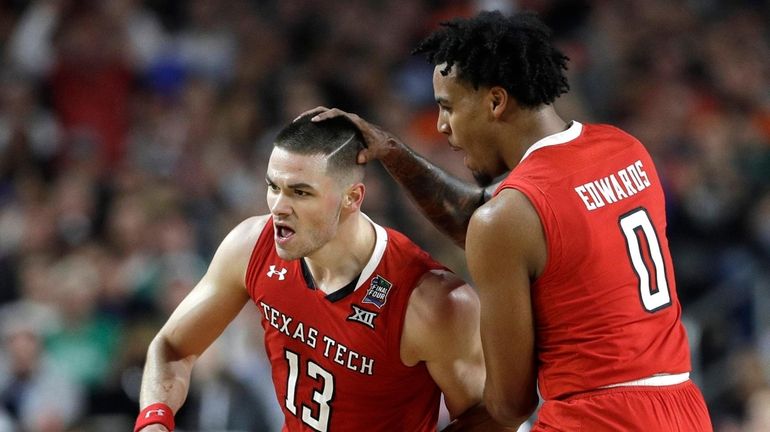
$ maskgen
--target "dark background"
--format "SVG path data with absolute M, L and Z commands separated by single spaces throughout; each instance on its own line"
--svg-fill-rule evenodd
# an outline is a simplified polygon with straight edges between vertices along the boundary
M 770 431 L 770 5 L 762 1 L 672 0 L 586 1 L 411 1 L 83 0 L 0 1 L 0 331 L 0 432 L 22 425 L 29 432 L 129 430 L 136 414 L 138 386 L 146 345 L 170 312 L 200 277 L 217 244 L 234 225 L 250 215 L 266 213 L 263 174 L 275 132 L 299 113 L 320 104 L 351 110 L 393 131 L 420 152 L 455 174 L 469 179 L 457 154 L 447 151 L 445 139 L 435 131 L 436 112 L 431 83 L 432 66 L 408 53 L 438 22 L 457 15 L 469 16 L 482 8 L 535 9 L 554 30 L 559 45 L 571 59 L 569 74 L 572 90 L 555 104 L 564 119 L 615 124 L 638 137 L 653 154 L 666 187 L 670 238 L 678 289 L 693 349 L 694 378 L 704 390 L 717 431 Z M 268 369 L 262 356 L 255 311 L 249 307 L 196 367 L 190 398 L 178 417 L 179 430 L 268 430 L 277 419 Z M 366 212 L 379 223 L 399 228 L 456 271 L 466 275 L 463 255 L 426 222 L 376 163 L 369 167 Z

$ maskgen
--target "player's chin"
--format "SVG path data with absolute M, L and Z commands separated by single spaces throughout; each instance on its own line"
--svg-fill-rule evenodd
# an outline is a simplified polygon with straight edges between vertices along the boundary
M 277 244 L 276 245 L 276 253 L 282 260 L 287 261 L 291 261 L 297 259 L 302 256 L 295 251 L 287 249 Z

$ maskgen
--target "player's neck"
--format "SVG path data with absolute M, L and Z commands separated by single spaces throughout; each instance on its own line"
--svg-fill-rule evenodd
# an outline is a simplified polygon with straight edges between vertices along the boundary
M 504 160 L 509 169 L 511 169 L 518 165 L 526 151 L 535 143 L 546 137 L 563 131 L 568 127 L 568 123 L 563 120 L 556 112 L 552 105 L 548 105 L 536 110 L 522 110 L 515 116 L 513 121 L 509 123 L 510 130 L 504 136 L 510 137 L 510 141 L 506 143 L 503 153 Z
M 369 220 L 358 211 L 340 223 L 336 237 L 313 254 L 304 259 L 312 275 L 317 288 L 327 293 L 331 293 L 348 284 L 353 278 L 357 278 L 372 255 L 376 241 L 374 228 Z

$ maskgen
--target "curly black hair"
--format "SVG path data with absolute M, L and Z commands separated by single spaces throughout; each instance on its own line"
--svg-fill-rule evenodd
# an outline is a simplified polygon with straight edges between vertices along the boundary
M 457 77 L 477 87 L 482 86 L 500 86 L 506 89 L 522 107 L 532 108 L 551 103 L 558 97 L 570 89 L 565 74 L 568 58 L 552 45 L 552 31 L 533 13 L 521 13 L 508 17 L 497 11 L 485 11 L 472 18 L 456 18 L 450 21 L 441 23 L 442 27 L 428 36 L 413 50 L 412 54 L 424 54 L 431 64 L 438 65 L 446 62 L 446 66 L 440 73 L 447 75 L 453 66 L 457 64 Z

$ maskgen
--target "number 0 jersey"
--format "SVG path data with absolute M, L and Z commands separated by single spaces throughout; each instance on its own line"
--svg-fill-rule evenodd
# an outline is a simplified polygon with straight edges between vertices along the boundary
M 651 158 L 642 144 L 624 132 L 606 125 L 584 125 L 574 122 L 567 130 L 545 138 L 532 146 L 495 193 L 511 187 L 525 194 L 538 212 L 546 237 L 548 256 L 544 271 L 531 287 L 537 337 L 538 385 L 544 399 L 559 399 L 576 393 L 657 375 L 690 372 L 690 361 L 687 337 L 680 320 L 681 310 L 676 294 L 673 269 L 666 236 L 666 221 L 663 190 Z
M 285 416 L 284 431 L 356 432 L 361 431 L 435 431 L 440 401 L 440 391 L 422 362 L 412 367 L 405 366 L 400 359 L 401 336 L 407 305 L 412 291 L 427 271 L 444 268 L 403 235 L 375 224 L 376 244 L 373 254 L 357 281 L 329 295 L 315 288 L 303 260 L 283 261 L 275 251 L 273 221 L 269 219 L 254 248 L 246 274 L 247 290 L 262 315 L 261 323 L 265 331 L 265 346 L 272 368 L 272 376 L 277 397 Z

